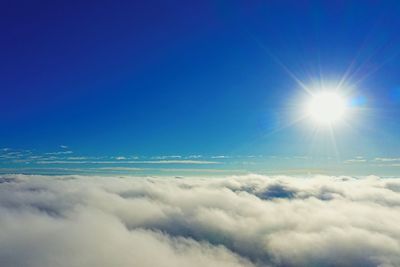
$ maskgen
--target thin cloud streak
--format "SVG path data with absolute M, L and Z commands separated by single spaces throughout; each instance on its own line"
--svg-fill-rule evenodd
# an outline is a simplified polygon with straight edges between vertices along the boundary
M 156 160 L 144 161 L 125 161 L 121 160 L 117 161 L 67 161 L 63 160 L 65 161 L 38 161 L 35 163 L 40 164 L 221 164 L 221 162 L 211 161 L 187 160 L 160 160 L 154 161 Z

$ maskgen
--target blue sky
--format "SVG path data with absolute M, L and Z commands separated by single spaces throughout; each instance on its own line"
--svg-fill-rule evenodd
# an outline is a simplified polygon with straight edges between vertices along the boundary
M 1 5 L 1 51 L 2 57 L 0 87 L 0 161 L 2 172 L 30 172 L 36 168 L 59 168 L 60 172 L 87 169 L 119 167 L 121 171 L 132 173 L 158 172 L 162 167 L 169 173 L 178 173 L 176 169 L 220 171 L 241 172 L 314 172 L 397 174 L 400 169 L 400 100 L 399 51 L 400 3 L 396 1 L 307 1 L 203 1 L 196 3 L 184 1 L 3 1 Z M 296 79 L 307 85 L 323 81 L 335 84 L 343 78 L 351 88 L 350 100 L 356 103 L 357 115 L 346 125 L 334 129 L 334 141 L 324 129 L 315 134 L 315 127 L 304 121 L 293 123 L 294 118 L 300 112 L 305 93 Z M 154 162 L 166 160 L 176 162 Z

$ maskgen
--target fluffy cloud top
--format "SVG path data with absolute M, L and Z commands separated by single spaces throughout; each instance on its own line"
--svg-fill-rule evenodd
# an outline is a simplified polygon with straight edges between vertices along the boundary
M 383 267 L 400 266 L 400 181 L 396 179 L 381 179 L 373 176 L 360 179 L 348 177 L 319 177 L 309 178 L 248 176 L 213 179 L 136 178 L 65 176 L 47 176 L 3 175 L 0 180 L 0 266 L 60 267 L 97 266 L 101 267 L 124 266 L 152 267 L 157 266 L 286 266 L 379 266 Z

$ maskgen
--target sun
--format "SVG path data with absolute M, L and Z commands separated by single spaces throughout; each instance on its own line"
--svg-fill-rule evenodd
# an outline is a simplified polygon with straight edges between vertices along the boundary
M 307 116 L 311 118 L 315 122 L 320 125 L 328 126 L 336 123 L 343 119 L 346 112 L 346 101 L 341 95 L 336 92 L 332 91 L 322 91 L 311 96 L 311 98 L 308 103 L 306 109 Z

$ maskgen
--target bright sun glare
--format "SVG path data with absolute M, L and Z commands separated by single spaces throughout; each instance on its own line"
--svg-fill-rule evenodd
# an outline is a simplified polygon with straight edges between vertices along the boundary
M 331 125 L 341 120 L 345 114 L 346 108 L 346 102 L 344 98 L 335 92 L 321 92 L 312 96 L 307 106 L 307 115 L 313 119 L 317 123 L 321 125 Z

